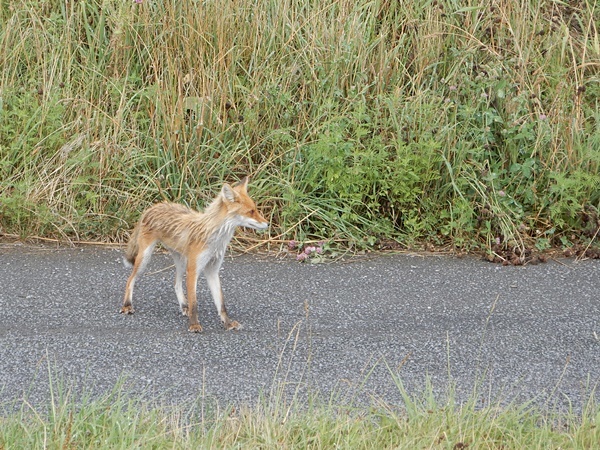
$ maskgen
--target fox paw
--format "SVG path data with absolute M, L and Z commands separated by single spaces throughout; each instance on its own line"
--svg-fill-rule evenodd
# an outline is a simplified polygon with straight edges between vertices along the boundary
M 240 330 L 243 328 L 241 324 L 236 321 L 231 321 L 229 322 L 224 324 L 225 329 L 228 330 Z
M 187 316 L 189 315 L 189 311 L 187 306 L 184 306 L 180 308 L 181 312 L 183 316 Z
M 134 312 L 133 306 L 130 304 L 125 306 L 124 306 L 120 309 L 120 313 L 123 314 L 133 314 Z
M 188 329 L 189 331 L 194 333 L 198 333 L 202 331 L 202 328 L 200 324 L 198 323 L 199 324 L 194 324 L 190 325 Z

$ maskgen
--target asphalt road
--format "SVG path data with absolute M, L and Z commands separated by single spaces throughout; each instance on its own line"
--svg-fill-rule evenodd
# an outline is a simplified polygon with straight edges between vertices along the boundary
M 169 256 L 156 253 L 145 275 L 135 284 L 133 317 L 118 313 L 128 272 L 122 265 L 120 250 L 99 248 L 64 248 L 0 244 L 0 405 L 12 405 L 24 398 L 33 405 L 50 401 L 49 380 L 60 381 L 74 393 L 106 394 L 121 380 L 129 393 L 166 402 L 216 401 L 221 405 L 252 403 L 274 391 L 305 398 L 310 393 L 338 396 L 338 401 L 382 401 L 397 405 L 402 400 L 394 376 L 412 393 L 421 393 L 428 378 L 434 393 L 442 399 L 452 383 L 460 401 L 476 390 L 482 402 L 534 401 L 544 406 L 581 408 L 591 396 L 599 397 L 600 367 L 600 261 L 561 260 L 528 267 L 504 267 L 468 257 L 461 259 L 445 256 L 391 255 L 327 264 L 302 264 L 269 256 L 227 257 L 221 275 L 230 316 L 243 324 L 243 331 L 223 331 L 203 279 L 200 283 L 200 321 L 205 331 L 198 335 L 187 332 L 187 318 L 180 315 L 172 283 L 174 272 Z

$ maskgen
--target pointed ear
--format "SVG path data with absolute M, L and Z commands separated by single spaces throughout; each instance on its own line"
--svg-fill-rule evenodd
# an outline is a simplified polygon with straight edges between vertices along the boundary
M 234 202 L 236 199 L 237 195 L 233 189 L 229 184 L 224 184 L 221 191 L 221 194 L 224 199 L 230 202 Z
M 249 176 L 246 176 L 240 180 L 235 186 L 236 187 L 240 187 L 244 189 L 245 190 L 247 190 L 247 186 L 249 182 L 250 179 Z

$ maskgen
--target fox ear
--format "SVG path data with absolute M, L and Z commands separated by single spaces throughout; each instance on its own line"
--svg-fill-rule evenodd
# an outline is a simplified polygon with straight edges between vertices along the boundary
M 233 189 L 229 184 L 224 184 L 222 188 L 221 194 L 224 199 L 230 202 L 234 202 L 236 199 L 237 195 Z
M 247 188 L 247 186 L 249 182 L 249 176 L 245 176 L 245 177 L 241 179 L 238 183 L 236 183 L 235 187 L 242 187 L 245 191 Z

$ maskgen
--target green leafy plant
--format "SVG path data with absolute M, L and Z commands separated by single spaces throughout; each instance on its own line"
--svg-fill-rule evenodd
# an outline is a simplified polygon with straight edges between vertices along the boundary
M 567 4 L 554 2 L 498 3 L 465 7 L 451 1 L 268 2 L 257 5 L 252 2 L 101 2 L 94 0 L 67 4 L 21 0 L 0 7 L 0 192 L 3 233 L 61 238 L 122 241 L 144 207 L 155 201 L 169 199 L 200 208 L 224 183 L 252 174 L 256 197 L 264 203 L 274 241 L 335 239 L 352 245 L 369 245 L 382 237 L 415 246 L 427 243 L 470 250 L 494 245 L 528 247 L 559 246 L 561 237 L 582 234 L 584 208 L 600 208 L 598 189 L 600 167 L 598 22 L 600 10 L 594 2 Z

